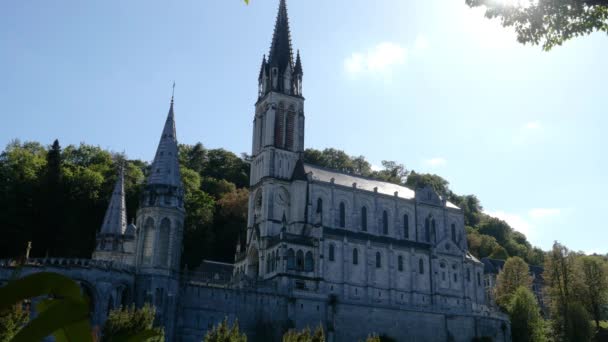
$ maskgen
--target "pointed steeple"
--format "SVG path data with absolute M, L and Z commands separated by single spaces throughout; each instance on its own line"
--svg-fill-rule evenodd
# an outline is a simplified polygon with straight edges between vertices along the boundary
M 147 180 L 147 184 L 158 184 L 182 187 L 178 158 L 178 145 L 176 135 L 176 131 L 174 113 L 174 101 L 172 96 L 169 110 L 154 160 L 152 163 L 150 173 Z
M 303 75 L 302 63 L 301 62 L 300 53 L 298 49 L 294 70 L 294 74 L 297 75 Z
M 258 80 L 261 82 L 264 76 L 264 72 L 266 71 L 267 64 L 266 55 L 264 55 L 263 58 L 262 64 L 261 64 L 259 76 Z
M 283 73 L 288 65 L 293 66 L 293 56 L 287 10 L 285 0 L 280 0 L 279 8 L 276 20 L 275 26 L 268 62 L 271 67 L 278 67 L 279 72 Z
M 121 166 L 118 179 L 115 185 L 103 222 L 100 232 L 100 234 L 106 234 L 121 235 L 126 231 L 127 224 L 125 196 L 124 183 L 124 172 Z

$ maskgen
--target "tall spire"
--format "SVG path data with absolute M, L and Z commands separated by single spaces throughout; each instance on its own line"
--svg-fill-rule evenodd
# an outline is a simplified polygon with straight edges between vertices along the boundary
M 124 174 L 123 167 L 121 166 L 118 179 L 115 185 L 103 222 L 100 233 L 105 234 L 121 235 L 125 232 L 127 225 L 125 197 L 124 182 Z
M 268 62 L 271 67 L 278 67 L 280 72 L 282 73 L 288 65 L 293 66 L 293 53 L 291 43 L 288 15 L 285 0 L 280 0 L 279 8 L 276 20 L 275 26 Z
M 179 168 L 178 155 L 178 145 L 176 135 L 176 131 L 173 105 L 174 107 L 173 95 L 172 97 L 168 114 L 154 160 L 152 163 L 150 173 L 147 180 L 147 184 L 160 184 L 180 187 L 182 186 Z

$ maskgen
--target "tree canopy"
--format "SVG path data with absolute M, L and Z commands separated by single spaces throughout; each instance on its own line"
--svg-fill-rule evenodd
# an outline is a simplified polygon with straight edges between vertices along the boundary
M 489 18 L 498 18 L 504 27 L 513 27 L 517 35 L 517 40 L 521 43 L 530 43 L 536 45 L 542 45 L 543 49 L 547 50 L 577 36 L 587 35 L 595 31 L 602 31 L 608 33 L 608 0 L 530 0 L 508 1 L 484 0 L 466 0 L 466 4 L 472 7 L 485 6 L 486 10 L 485 16 Z

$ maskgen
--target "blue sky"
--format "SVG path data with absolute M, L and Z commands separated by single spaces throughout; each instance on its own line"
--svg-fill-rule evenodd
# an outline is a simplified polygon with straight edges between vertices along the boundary
M 350 154 L 364 155 L 376 166 L 383 160 L 396 160 L 417 171 L 437 173 L 449 181 L 456 193 L 478 195 L 486 212 L 508 221 L 534 244 L 548 250 L 555 239 L 576 250 L 607 253 L 608 223 L 606 140 L 608 97 L 606 92 L 608 37 L 597 33 L 571 41 L 546 53 L 538 47 L 517 44 L 513 33 L 484 18 L 482 11 L 469 9 L 462 0 L 405 1 L 401 0 L 288 0 L 293 45 L 302 52 L 306 106 L 306 146 L 315 148 L 336 147 Z M 0 1 L 0 101 L 3 105 L 0 145 L 16 138 L 50 143 L 57 137 L 63 145 L 85 142 L 128 154 L 131 158 L 152 159 L 167 111 L 173 79 L 177 83 L 175 101 L 178 135 L 181 143 L 203 142 L 209 148 L 223 147 L 237 153 L 250 151 L 253 106 L 257 93 L 257 76 L 263 53 L 268 53 L 278 0 L 253 0 L 248 7 L 238 0 L 206 1 L 114 0 L 102 1 L 60 0 Z

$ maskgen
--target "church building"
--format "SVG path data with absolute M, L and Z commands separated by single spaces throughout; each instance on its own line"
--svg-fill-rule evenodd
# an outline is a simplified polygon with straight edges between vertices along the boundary
M 201 341 L 206 331 L 226 317 L 231 321 L 237 319 L 251 341 L 278 341 L 285 329 L 323 326 L 329 342 L 347 342 L 363 340 L 372 333 L 385 335 L 399 341 L 470 341 L 476 337 L 490 337 L 494 341 L 511 341 L 508 317 L 487 305 L 483 264 L 468 252 L 463 211 L 429 188 L 411 189 L 403 186 L 315 166 L 302 161 L 305 145 L 305 115 L 303 91 L 303 62 L 298 51 L 294 57 L 285 0 L 280 0 L 270 51 L 263 59 L 258 78 L 258 98 L 254 108 L 247 231 L 245 239 L 236 242 L 234 265 L 207 261 L 202 264 L 217 271 L 201 274 L 179 270 L 185 217 L 184 190 L 180 174 L 173 98 L 137 211 L 136 222 L 127 225 L 123 174 L 121 170 L 100 230 L 92 259 L 29 259 L 22 270 L 22 275 L 43 271 L 59 272 L 76 280 L 93 300 L 92 317 L 93 324 L 103 324 L 109 310 L 122 305 L 152 303 L 157 309 L 157 319 L 165 328 L 167 341 Z M 15 265 L 9 260 L 0 260 L 0 284 L 10 278 Z

